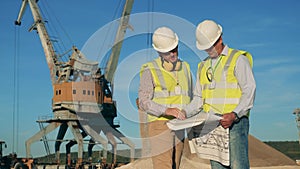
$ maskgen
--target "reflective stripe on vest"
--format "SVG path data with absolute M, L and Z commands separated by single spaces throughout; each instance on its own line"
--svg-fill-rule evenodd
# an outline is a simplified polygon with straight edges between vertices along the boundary
M 228 113 L 233 111 L 238 104 L 242 93 L 237 80 L 234 74 L 234 71 L 238 57 L 241 55 L 245 55 L 248 59 L 251 66 L 253 65 L 252 58 L 251 54 L 245 51 L 236 50 L 229 48 L 227 56 L 219 56 L 223 58 L 221 58 L 220 65 L 214 71 L 214 76 L 215 84 L 213 89 L 210 88 L 211 83 L 206 76 L 206 72 L 210 66 L 211 62 L 210 58 L 202 62 L 198 66 L 198 72 L 200 72 L 200 82 L 202 89 L 202 95 L 204 102 L 203 108 L 205 112 L 213 111 L 217 113 L 223 114 Z
M 153 61 L 148 63 L 144 66 L 142 66 L 146 69 L 149 69 L 152 75 L 153 80 L 154 84 L 154 95 L 152 100 L 157 103 L 161 104 L 167 107 L 176 107 L 180 109 L 181 109 L 183 104 L 188 104 L 190 101 L 190 97 L 192 94 L 190 88 L 191 90 L 191 81 L 189 65 L 185 62 L 182 62 L 181 67 L 181 69 L 175 73 L 176 72 L 169 72 L 163 69 L 161 61 L 161 59 L 159 58 Z M 172 119 L 172 117 L 166 116 L 157 117 L 150 114 L 148 114 L 148 121 L 161 120 L 167 120 Z M 175 91 L 175 86 L 177 85 L 177 81 L 178 81 L 181 88 L 181 90 L 180 94 L 176 94 Z M 176 77 L 177 75 L 177 79 L 176 81 Z

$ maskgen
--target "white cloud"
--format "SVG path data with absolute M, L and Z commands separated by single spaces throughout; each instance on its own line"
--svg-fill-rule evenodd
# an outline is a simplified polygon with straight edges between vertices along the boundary
M 251 44 L 243 44 L 242 47 L 245 48 L 250 48 L 259 47 L 263 47 L 267 45 L 264 43 L 253 43 Z
M 294 64 L 292 65 L 281 65 L 274 67 L 269 70 L 270 73 L 273 73 L 278 75 L 279 74 L 292 74 L 300 72 L 300 70 L 299 65 L 294 65 Z
M 294 64 L 295 62 L 295 61 L 294 57 L 286 57 L 288 56 L 282 57 L 277 57 L 271 56 L 267 58 L 255 58 L 254 65 L 256 67 L 263 67 L 272 65 L 285 64 Z

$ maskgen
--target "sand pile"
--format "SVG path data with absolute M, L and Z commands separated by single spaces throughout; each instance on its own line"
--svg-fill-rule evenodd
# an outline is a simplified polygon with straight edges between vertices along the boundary
M 251 168 L 262 169 L 300 169 L 300 166 L 297 166 L 294 160 L 291 159 L 282 153 L 262 142 L 249 134 L 249 155 Z M 199 169 L 197 168 L 206 169 L 210 169 L 210 165 L 209 160 L 203 159 L 198 158 L 196 154 L 192 154 L 190 153 L 187 141 L 185 141 L 185 146 L 181 163 L 180 169 Z M 151 159 L 147 158 L 143 158 L 135 161 L 126 165 L 120 167 L 117 169 L 152 169 L 152 164 Z
M 249 157 L 251 166 L 256 167 L 275 166 L 295 165 L 296 165 L 296 162 L 277 150 L 271 147 L 252 136 L 250 134 L 249 136 Z

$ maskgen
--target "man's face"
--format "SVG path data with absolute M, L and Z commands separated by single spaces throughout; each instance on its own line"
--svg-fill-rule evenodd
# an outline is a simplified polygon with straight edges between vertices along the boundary
M 222 41 L 222 37 L 220 37 L 215 43 L 213 46 L 205 50 L 211 58 L 215 58 L 219 56 L 221 53 L 223 49 Z
M 218 57 L 219 54 L 218 53 L 215 47 L 213 46 L 210 48 L 205 50 L 211 58 L 214 58 Z
M 163 59 L 169 62 L 174 63 L 178 60 L 178 46 L 172 50 L 168 52 L 164 53 L 159 52 L 159 54 L 162 58 L 163 56 Z

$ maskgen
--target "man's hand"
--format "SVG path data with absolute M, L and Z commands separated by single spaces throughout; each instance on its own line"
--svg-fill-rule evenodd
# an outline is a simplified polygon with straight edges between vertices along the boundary
M 227 128 L 229 128 L 234 122 L 236 117 L 235 113 L 232 112 L 230 113 L 225 114 L 221 117 L 223 117 L 220 121 L 221 126 L 226 129 Z
M 186 119 L 186 116 L 184 112 L 182 112 L 177 108 L 167 108 L 165 112 L 165 115 L 168 115 L 173 116 L 178 119 L 182 120 Z

